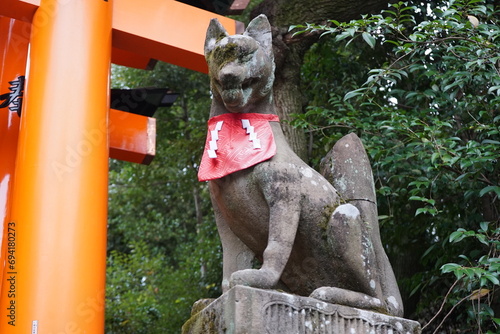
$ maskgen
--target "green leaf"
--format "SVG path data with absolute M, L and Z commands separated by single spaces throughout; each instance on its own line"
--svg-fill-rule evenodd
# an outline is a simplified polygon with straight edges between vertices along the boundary
M 452 88 L 457 86 L 461 86 L 462 82 L 459 80 L 457 80 L 452 83 L 448 85 L 446 85 L 443 89 L 444 93 L 445 92 Z
M 487 193 L 491 192 L 495 192 L 497 196 L 500 196 L 500 186 L 487 186 L 480 191 L 479 196 L 481 197 L 485 195 Z
M 462 273 L 466 275 L 469 279 L 473 279 L 474 277 L 477 273 L 476 268 L 467 267 L 463 267 L 461 268 Z M 457 272 L 455 272 L 455 275 L 457 275 Z
M 500 141 L 490 140 L 491 139 L 486 139 L 482 141 L 481 144 L 489 144 L 500 145 Z
M 415 213 L 415 216 L 418 216 L 420 214 L 429 212 L 428 211 L 428 209 L 426 208 L 418 208 Z
M 357 30 L 355 27 L 351 27 L 353 28 L 347 28 L 346 31 L 351 37 L 355 37 L 354 36 Z
M 353 91 L 348 92 L 344 97 L 344 100 L 347 100 L 352 98 L 356 96 L 363 95 L 367 89 L 368 88 L 362 87 L 364 88 L 360 88 Z
M 435 200 L 426 198 L 424 197 L 416 196 L 412 196 L 408 199 L 410 200 L 421 201 L 433 205 L 435 204 Z
M 349 33 L 347 32 L 343 32 L 335 36 L 335 42 L 338 42 L 349 37 L 351 37 Z
M 496 285 L 500 285 L 500 283 L 499 279 L 491 274 L 485 274 L 484 276 L 494 284 Z
M 398 47 L 402 46 L 400 45 L 402 44 L 398 41 L 390 40 L 386 40 L 382 42 L 385 43 L 389 43 L 394 45 Z
M 426 214 L 425 213 L 429 214 L 433 216 L 435 216 L 438 212 L 435 208 L 429 207 L 424 207 L 422 208 L 418 208 L 416 211 L 415 216 L 417 216 L 422 213 Z
M 486 232 L 488 231 L 489 223 L 491 222 L 488 222 L 484 221 L 480 223 L 480 227 L 482 231 Z
M 367 32 L 363 32 L 362 35 L 363 38 L 366 43 L 373 49 L 375 48 L 376 41 L 374 37 L 370 34 Z
M 463 267 L 459 265 L 454 263 L 449 263 L 444 265 L 440 268 L 443 273 L 446 273 L 454 271 Z
M 440 155 L 438 152 L 434 152 L 431 157 L 431 163 L 433 163 L 434 164 L 436 160 Z
M 496 95 L 500 95 L 500 85 L 498 86 L 493 86 L 488 89 L 488 93 L 494 93 L 492 92 L 496 91 Z
M 463 276 L 464 267 L 463 267 L 460 265 L 453 263 L 449 263 L 444 265 L 441 267 L 441 272 L 444 273 L 448 273 L 452 272 L 455 276 L 458 280 L 459 279 Z
M 488 239 L 487 241 L 486 235 L 482 234 L 476 234 L 475 237 L 482 243 L 487 246 L 489 246 Z
M 464 232 L 467 232 L 463 229 L 461 228 L 456 231 L 450 234 L 449 241 L 453 243 L 459 242 L 459 241 L 463 240 L 466 236 Z

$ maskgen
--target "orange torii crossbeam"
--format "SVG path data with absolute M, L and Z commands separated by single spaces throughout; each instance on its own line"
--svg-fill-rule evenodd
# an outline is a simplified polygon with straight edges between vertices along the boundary
M 24 28 L 16 33 L 30 40 L 29 62 L 17 148 L 8 153 L 9 157 L 16 155 L 15 177 L 12 189 L 10 216 L 4 223 L 11 236 L 5 256 L 0 299 L 0 333 L 58 334 L 63 333 L 104 333 L 104 321 L 108 163 L 111 139 L 121 138 L 113 144 L 115 154 L 123 154 L 140 162 L 150 159 L 154 152 L 151 133 L 154 121 L 144 117 L 136 120 L 121 116 L 109 108 L 109 74 L 111 61 L 130 66 L 145 68 L 153 58 L 206 73 L 203 51 L 203 41 L 209 20 L 217 16 L 230 34 L 237 33 L 235 21 L 170 0 L 2 0 L 0 15 L 31 24 L 31 29 Z M 13 64 L 1 64 L 2 70 Z M 138 142 L 142 147 L 134 152 Z
M 149 164 L 155 156 L 156 146 L 156 119 L 148 117 L 113 109 L 110 109 L 109 119 L 110 147 L 110 158 L 143 164 Z
M 217 18 L 226 29 L 229 34 L 234 34 L 243 31 L 243 26 L 240 22 L 172 0 L 122 0 L 114 2 L 112 24 L 113 38 L 112 42 L 113 50 L 111 62 L 130 67 L 145 68 L 149 65 L 151 58 L 205 73 L 208 71 L 204 58 L 203 49 L 206 29 L 211 18 Z M 34 14 L 43 0 L 2 0 L 2 6 L 0 6 L 0 15 L 6 16 L 33 23 L 33 25 L 44 25 L 46 21 L 50 20 L 56 4 L 63 6 L 74 0 L 59 0 L 48 6 L 45 12 L 33 19 Z

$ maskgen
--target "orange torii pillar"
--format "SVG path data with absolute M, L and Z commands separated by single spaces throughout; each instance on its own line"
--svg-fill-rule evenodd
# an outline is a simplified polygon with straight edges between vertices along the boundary
M 29 70 L 20 130 L 10 227 L 15 231 L 14 263 L 6 266 L 0 304 L 1 314 L 0 333 L 39 334 L 81 333 L 98 334 L 104 332 L 104 311 L 107 209 L 108 149 L 109 76 L 111 59 L 112 0 L 42 0 L 33 18 Z
M 20 119 L 19 115 L 23 97 L 24 81 L 28 48 L 30 24 L 9 18 L 0 16 L 0 225 L 0 264 L 9 263 L 8 248 L 9 238 L 13 239 L 14 235 L 9 235 L 8 227 L 12 202 L 12 188 L 15 171 L 15 165 Z M 3 272 L 0 268 L 0 292 L 3 282 Z

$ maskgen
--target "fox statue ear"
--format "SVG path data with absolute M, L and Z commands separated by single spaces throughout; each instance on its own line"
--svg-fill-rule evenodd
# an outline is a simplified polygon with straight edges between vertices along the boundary
M 256 40 L 271 58 L 273 58 L 271 26 L 267 18 L 263 13 L 255 18 L 249 23 L 244 35 L 251 37 Z
M 206 55 L 212 51 L 217 41 L 225 37 L 229 36 L 227 32 L 220 22 L 217 19 L 213 18 L 215 19 L 211 19 L 207 32 L 205 41 L 204 50 L 205 55 Z

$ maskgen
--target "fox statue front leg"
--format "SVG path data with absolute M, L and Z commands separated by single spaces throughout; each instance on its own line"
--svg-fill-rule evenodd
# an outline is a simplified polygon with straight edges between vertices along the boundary
M 233 284 L 231 284 L 231 278 L 233 273 L 252 268 L 252 264 L 255 257 L 255 254 L 234 234 L 224 216 L 219 208 L 215 199 L 220 192 L 220 191 L 216 183 L 210 183 L 209 186 L 212 197 L 212 203 L 214 210 L 215 218 L 219 235 L 221 241 L 223 254 L 223 269 L 222 292 L 225 293 Z
M 249 269 L 238 271 L 232 274 L 231 279 L 231 285 L 244 285 L 268 289 L 276 287 L 291 254 L 295 239 L 300 217 L 300 203 L 301 199 L 300 178 L 297 170 L 295 173 L 289 172 L 284 175 L 281 170 L 268 169 L 266 163 L 262 163 L 254 169 L 254 173 L 259 182 L 265 201 L 269 208 L 268 223 L 268 233 L 267 244 L 263 252 L 262 259 L 262 265 L 260 269 Z

